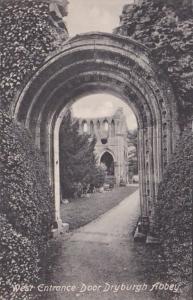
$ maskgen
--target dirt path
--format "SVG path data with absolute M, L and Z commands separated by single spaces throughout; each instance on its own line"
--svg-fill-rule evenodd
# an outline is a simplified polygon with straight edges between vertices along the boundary
M 64 236 L 61 250 L 61 254 L 58 260 L 51 283 L 52 285 L 65 286 L 74 286 L 70 292 L 66 291 L 58 292 L 49 292 L 46 299 L 53 300 L 73 300 L 77 299 L 86 300 L 111 300 L 115 299 L 126 300 L 145 300 L 152 299 L 153 295 L 149 291 L 150 287 L 146 285 L 143 261 L 141 254 L 133 239 L 132 232 L 136 224 L 139 213 L 139 196 L 137 191 L 128 197 L 115 207 L 94 221 L 74 232 Z M 125 287 L 132 289 L 125 291 Z M 85 289 L 91 289 L 91 291 L 85 291 Z

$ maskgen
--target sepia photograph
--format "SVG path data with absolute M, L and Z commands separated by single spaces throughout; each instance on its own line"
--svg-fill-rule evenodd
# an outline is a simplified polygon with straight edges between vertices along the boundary
M 193 296 L 192 284 L 193 188 L 193 0 L 0 0 L 0 300 L 191 300 Z

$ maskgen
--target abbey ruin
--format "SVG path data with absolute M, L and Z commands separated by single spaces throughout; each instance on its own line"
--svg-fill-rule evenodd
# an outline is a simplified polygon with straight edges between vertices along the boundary
M 150 219 L 153 214 L 158 192 L 158 186 L 161 181 L 176 146 L 182 127 L 189 127 L 192 121 L 191 116 L 187 120 L 178 109 L 178 101 L 174 92 L 168 76 L 154 59 L 149 48 L 143 44 L 127 36 L 124 30 L 129 14 L 130 5 L 123 9 L 122 22 L 113 34 L 100 32 L 80 34 L 64 42 L 56 52 L 49 56 L 45 62 L 20 91 L 12 104 L 11 112 L 16 121 L 23 124 L 30 131 L 35 143 L 45 158 L 51 186 L 54 190 L 55 206 L 55 217 L 57 222 L 61 222 L 60 213 L 60 192 L 59 143 L 58 138 L 60 126 L 64 116 L 67 105 L 85 96 L 95 93 L 109 93 L 123 100 L 133 111 L 136 117 L 138 125 L 139 176 L 140 186 L 141 217 Z M 97 147 L 99 158 L 103 161 L 105 156 L 113 158 L 114 169 L 109 167 L 109 172 L 116 175 L 118 183 L 123 178 L 127 180 L 125 172 L 125 159 L 126 155 L 125 146 L 121 146 L 121 152 L 116 150 L 112 144 L 113 121 L 115 122 L 115 131 L 118 130 L 116 138 L 120 144 L 124 142 L 115 120 L 100 120 L 103 129 L 110 125 L 110 131 L 100 130 L 100 143 Z M 55 13 L 61 9 L 54 7 Z
M 106 176 L 113 178 L 116 185 L 119 185 L 121 181 L 128 182 L 128 138 L 127 134 L 128 132 L 125 115 L 122 108 L 120 108 L 111 116 L 92 119 L 79 119 L 79 123 L 80 133 L 82 134 L 86 133 L 96 137 L 96 144 L 95 149 L 98 160 L 99 165 L 104 166 L 106 172 Z

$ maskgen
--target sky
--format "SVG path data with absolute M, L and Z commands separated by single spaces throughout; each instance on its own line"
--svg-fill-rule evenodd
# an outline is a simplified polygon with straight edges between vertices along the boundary
M 126 118 L 128 129 L 133 130 L 137 128 L 137 124 L 135 116 L 127 104 L 121 100 L 116 97 L 106 94 L 96 94 L 94 95 L 85 97 L 75 102 L 72 107 L 73 115 L 79 118 L 93 118 L 109 116 L 114 114 L 116 110 L 120 107 L 122 107 Z
M 113 29 L 119 25 L 119 17 L 121 14 L 123 6 L 133 2 L 132 0 L 69 0 L 68 16 L 65 18 L 70 36 L 73 36 L 77 34 L 93 31 L 100 31 L 112 33 Z M 131 109 L 124 102 L 119 99 L 107 94 L 94 94 L 81 99 L 76 102 L 72 107 L 75 116 L 78 117 L 85 118 L 89 117 L 91 118 L 108 116 L 114 113 L 118 107 L 123 107 L 126 116 L 128 128 L 132 130 L 138 127 L 137 125 L 135 117 Z
M 122 9 L 125 4 L 133 3 L 133 0 L 69 0 L 69 4 L 68 11 L 69 11 L 68 16 L 66 20 L 70 36 L 73 36 L 77 34 L 86 32 L 91 31 L 97 31 L 112 32 L 113 29 L 119 25 L 119 16 L 121 15 Z

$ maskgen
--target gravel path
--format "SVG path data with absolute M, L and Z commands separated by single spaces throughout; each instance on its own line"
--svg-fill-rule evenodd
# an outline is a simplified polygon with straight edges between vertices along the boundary
M 146 284 L 145 277 L 145 265 L 141 254 L 139 248 L 133 240 L 132 232 L 136 224 L 139 214 L 139 192 L 137 191 L 124 200 L 118 205 L 91 223 L 62 237 L 62 245 L 56 267 L 54 268 L 53 277 L 51 281 L 51 285 L 58 286 L 64 290 L 55 292 L 51 291 L 47 294 L 46 299 L 53 300 L 73 300 L 77 299 L 86 300 L 112 300 L 116 299 L 123 300 L 153 300 L 153 293 L 148 291 L 152 288 Z M 64 291 L 67 286 L 70 291 Z M 126 286 L 128 290 L 125 290 Z

